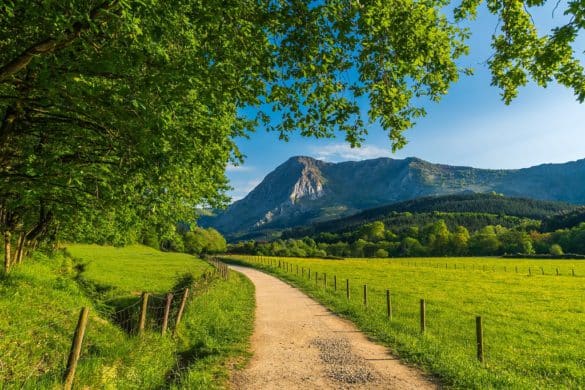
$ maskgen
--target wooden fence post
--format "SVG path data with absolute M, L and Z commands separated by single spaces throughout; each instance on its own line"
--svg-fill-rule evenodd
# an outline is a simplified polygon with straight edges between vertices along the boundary
M 74 334 L 65 374 L 64 381 L 64 390 L 70 390 L 72 386 L 79 357 L 80 355 L 82 344 L 88 319 L 89 308 L 83 307 L 80 313 L 76 329 Z
M 334 291 L 337 291 L 337 278 L 335 274 L 334 277 Z
M 347 299 L 349 302 L 350 298 L 350 288 L 349 279 L 346 279 L 346 293 Z
M 367 306 L 367 284 L 364 284 L 363 287 L 363 303 L 366 308 Z
M 168 293 L 166 296 L 166 301 L 164 313 L 163 318 L 161 334 L 164 336 L 165 335 L 168 324 L 168 322 L 173 295 L 172 293 Z
M 147 308 L 149 295 L 147 292 L 143 292 L 141 298 L 141 303 L 138 328 L 138 333 L 141 334 L 143 333 L 145 327 L 147 312 Z
M 420 302 L 420 321 L 421 333 L 425 334 L 424 333 L 426 329 L 426 304 L 424 299 L 421 299 Z
M 391 301 L 390 290 L 387 289 L 386 292 L 386 297 L 387 315 L 388 319 L 391 320 L 392 318 L 392 308 Z
M 327 275 L 328 274 L 324 273 L 324 287 L 326 290 L 327 286 Z
M 189 288 L 185 288 L 181 301 L 179 309 L 177 314 L 174 331 L 173 330 L 173 335 L 177 334 L 179 324 L 181 320 L 182 316 L 186 303 L 187 299 L 189 295 Z
M 318 272 L 315 272 L 315 284 L 319 283 L 318 282 Z
M 476 328 L 477 350 L 477 356 L 478 360 L 482 363 L 484 362 L 483 345 L 483 335 L 482 320 L 481 316 L 477 316 L 476 319 Z

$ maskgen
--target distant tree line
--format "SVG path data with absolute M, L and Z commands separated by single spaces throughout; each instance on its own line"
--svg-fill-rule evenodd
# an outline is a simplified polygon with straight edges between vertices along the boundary
M 226 251 L 227 245 L 225 238 L 216 230 L 212 228 L 203 228 L 185 223 L 178 223 L 175 228 L 162 227 L 155 224 L 147 225 L 138 224 L 134 229 L 119 230 L 116 223 L 103 223 L 100 229 L 94 229 L 89 224 L 86 229 L 79 228 L 75 230 L 77 234 L 69 236 L 70 240 L 76 242 L 121 246 L 139 243 L 158 249 L 166 251 L 183 252 L 196 255 L 222 253 Z
M 404 256 L 488 256 L 510 254 L 545 254 L 560 255 L 566 252 L 585 254 L 585 222 L 570 229 L 560 229 L 553 232 L 539 232 L 530 225 L 511 227 L 506 227 L 499 225 L 486 225 L 472 232 L 462 225 L 451 228 L 443 218 L 422 226 L 412 225 L 405 229 L 402 225 L 399 229 L 387 228 L 381 220 L 363 225 L 357 229 L 340 233 L 323 232 L 312 237 L 296 239 L 282 239 L 269 242 L 246 241 L 228 246 L 228 251 L 234 253 L 283 256 L 318 257 L 376 257 L 380 258 Z
M 516 228 L 520 227 L 525 230 L 538 230 L 542 221 L 523 217 L 512 216 L 501 214 L 495 214 L 479 212 L 445 212 L 439 211 L 415 213 L 409 212 L 397 212 L 393 211 L 377 219 L 382 222 L 385 226 L 391 226 L 393 232 L 400 235 L 404 232 L 409 230 L 413 226 L 425 226 L 443 220 L 447 225 L 450 230 L 455 230 L 459 226 L 464 226 L 468 231 L 474 232 L 488 225 L 499 226 L 507 228 Z M 355 231 L 359 230 L 362 225 L 374 222 L 351 223 L 345 224 L 346 219 L 337 220 L 337 227 L 335 230 L 332 223 L 331 228 L 323 229 L 323 225 L 319 224 L 303 227 L 293 228 L 283 232 L 282 239 L 297 238 L 301 238 L 306 236 L 315 237 L 325 233 L 339 234 L 344 237 L 343 241 L 347 241 L 347 236 L 353 235 Z

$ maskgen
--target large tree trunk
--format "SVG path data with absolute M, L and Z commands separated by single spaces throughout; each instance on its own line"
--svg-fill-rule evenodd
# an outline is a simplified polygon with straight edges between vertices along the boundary
M 11 264 L 11 234 L 8 230 L 4 232 L 4 248 L 5 252 L 4 265 L 4 271 L 7 275 L 9 273 Z

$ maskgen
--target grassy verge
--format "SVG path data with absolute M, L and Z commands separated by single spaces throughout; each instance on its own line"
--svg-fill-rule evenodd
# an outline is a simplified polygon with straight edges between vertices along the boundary
M 254 298 L 252 283 L 233 272 L 228 282 L 217 278 L 210 278 L 204 288 L 196 289 L 185 312 L 178 337 L 164 336 L 148 330 L 141 338 L 130 334 L 111 321 L 109 305 L 122 302 L 116 296 L 134 297 L 137 291 L 163 292 L 171 289 L 184 280 L 185 275 L 190 275 L 194 281 L 211 266 L 190 256 L 163 253 L 142 247 L 119 249 L 103 247 L 71 246 L 68 251 L 79 260 L 75 261 L 61 253 L 48 257 L 38 253 L 7 276 L 0 277 L 0 388 L 59 388 L 61 382 L 71 341 L 80 307 L 90 306 L 90 316 L 75 382 L 75 388 L 139 388 L 143 389 L 186 388 L 220 388 L 225 386 L 231 361 L 245 359 L 253 323 Z
M 272 259 L 272 266 L 266 258 L 234 256 L 232 260 L 266 270 L 299 287 L 338 313 L 349 318 L 371 337 L 391 347 L 403 360 L 417 364 L 440 378 L 445 385 L 455 388 L 515 388 L 523 389 L 546 388 L 581 388 L 585 382 L 585 341 L 582 337 L 585 306 L 582 289 L 585 272 L 585 263 L 571 260 L 555 261 L 454 258 L 394 260 L 367 260 L 363 259 L 329 260 L 290 258 Z M 476 360 L 475 315 L 483 317 L 486 364 L 481 364 Z M 425 299 L 427 307 L 427 332 L 421 336 L 419 321 L 419 299 Z M 393 317 L 391 321 L 386 316 L 386 289 L 391 290 Z M 363 284 L 367 284 L 368 298 L 367 308 L 363 303 Z M 350 279 L 350 301 L 346 296 L 346 279 Z M 333 290 L 334 275 L 337 279 L 338 290 Z M 278 267 L 278 261 L 289 266 Z M 323 284 L 327 274 L 327 287 Z

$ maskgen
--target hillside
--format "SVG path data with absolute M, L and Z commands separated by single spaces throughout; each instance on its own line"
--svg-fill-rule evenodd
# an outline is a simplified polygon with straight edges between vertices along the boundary
M 542 225 L 542 230 L 548 232 L 554 231 L 560 229 L 572 228 L 585 222 L 585 207 L 581 207 L 571 210 L 567 210 L 557 214 L 548 217 L 543 220 Z
M 267 232 L 348 216 L 372 208 L 427 196 L 495 192 L 508 196 L 566 202 L 579 205 L 585 203 L 585 187 L 573 185 L 585 181 L 585 160 L 559 164 L 547 164 L 519 170 L 493 170 L 435 164 L 415 158 L 399 159 L 382 158 L 353 162 L 330 163 L 307 157 L 302 156 L 291 158 L 267 175 L 261 183 L 243 199 L 233 203 L 228 209 L 214 217 L 201 217 L 201 225 L 215 227 L 232 240 L 243 237 L 261 237 Z
M 286 237 L 301 237 L 323 232 L 331 232 L 350 229 L 372 221 L 382 221 L 389 226 L 403 224 L 404 217 L 403 213 L 412 213 L 418 215 L 407 218 L 410 224 L 414 222 L 413 218 L 430 222 L 439 219 L 444 219 L 451 226 L 462 225 L 473 231 L 489 224 L 512 227 L 521 223 L 522 219 L 538 221 L 550 218 L 562 213 L 570 213 L 582 209 L 578 206 L 562 202 L 545 201 L 522 198 L 513 198 L 492 194 L 461 194 L 443 196 L 425 197 L 366 210 L 350 216 L 291 229 L 282 234 Z M 424 225 L 423 222 L 416 225 Z
M 252 329 L 254 304 L 253 287 L 247 279 L 235 274 L 227 280 L 212 275 L 210 264 L 187 254 L 166 253 L 142 246 L 119 248 L 91 245 L 69 245 L 66 252 L 59 251 L 49 257 L 38 252 L 8 274 L 0 277 L 0 389 L 44 389 L 63 388 L 62 382 L 72 337 L 81 306 L 89 307 L 89 320 L 74 381 L 74 388 L 85 389 L 135 388 L 148 389 L 176 388 L 205 389 L 225 387 L 228 372 L 227 361 L 245 358 Z M 175 291 L 169 327 L 175 326 L 173 316 L 184 286 L 189 286 L 191 293 L 176 337 L 161 336 L 159 316 L 165 303 L 165 292 Z M 141 290 L 150 293 L 145 331 L 139 338 L 135 334 Z

